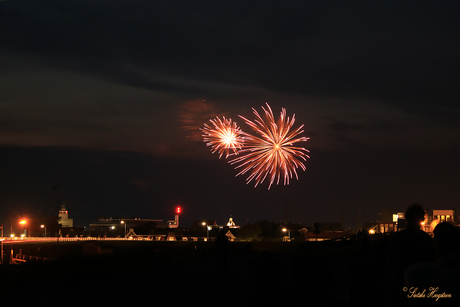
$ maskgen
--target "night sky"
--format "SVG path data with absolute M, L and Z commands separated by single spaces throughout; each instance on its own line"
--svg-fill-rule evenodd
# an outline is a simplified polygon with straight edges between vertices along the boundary
M 0 223 L 8 224 L 20 216 L 56 216 L 57 193 L 52 187 L 59 186 L 60 201 L 66 205 L 75 226 L 87 225 L 101 216 L 173 219 L 175 206 L 182 206 L 181 226 L 191 226 L 195 220 L 212 219 L 223 225 L 231 215 L 237 224 L 267 220 L 278 222 L 290 221 L 311 225 L 316 222 L 340 222 L 343 204 L 345 225 L 352 227 L 360 221 L 376 220 L 381 209 L 401 211 L 415 201 L 430 209 L 460 209 L 460 109 L 459 102 L 460 40 L 459 1 L 135 1 L 70 0 L 38 1 L 9 0 L 0 3 Z M 265 102 L 269 103 L 277 117 L 283 106 L 290 116 L 295 113 L 297 127 L 303 124 L 309 141 L 303 144 L 310 152 L 306 170 L 287 186 L 249 185 L 225 159 L 212 154 L 202 139 L 199 128 L 212 117 L 224 115 L 237 121 L 242 128 L 246 127 L 237 115 L 253 118 L 252 107 L 260 111 Z

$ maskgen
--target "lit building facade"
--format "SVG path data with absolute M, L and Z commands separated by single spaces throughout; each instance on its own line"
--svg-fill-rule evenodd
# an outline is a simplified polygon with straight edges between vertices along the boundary
M 456 211 L 455 209 L 451 209 L 449 210 L 433 210 L 431 214 L 427 214 L 425 217 L 425 221 L 422 224 L 422 229 L 426 232 L 432 234 L 434 230 L 438 224 L 443 222 L 447 222 L 451 223 L 455 225 L 458 223 L 457 218 L 455 218 Z
M 59 211 L 59 215 L 58 223 L 63 227 L 73 227 L 73 219 L 69 219 L 68 210 L 67 212 L 66 208 L 64 204 Z
M 439 222 L 448 222 L 455 223 L 455 209 L 450 209 L 452 210 L 433 210 L 433 220 L 439 220 Z

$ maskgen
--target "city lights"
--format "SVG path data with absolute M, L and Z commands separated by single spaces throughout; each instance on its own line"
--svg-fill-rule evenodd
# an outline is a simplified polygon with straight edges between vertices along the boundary
M 122 221 L 119 223 L 124 224 L 124 237 L 126 237 L 126 222 L 122 220 Z

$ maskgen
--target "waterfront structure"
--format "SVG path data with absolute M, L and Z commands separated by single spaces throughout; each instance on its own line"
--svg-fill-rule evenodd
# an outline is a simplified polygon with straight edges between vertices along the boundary
M 137 235 L 148 235 L 152 234 L 153 230 L 159 228 L 167 228 L 167 226 L 163 220 L 157 219 L 128 218 L 111 217 L 101 217 L 95 222 L 89 224 L 89 229 L 91 236 L 102 237 L 106 236 L 115 237 L 123 237 L 128 236 L 127 230 L 133 229 Z
M 58 215 L 59 216 L 58 221 L 59 224 L 63 227 L 73 227 L 73 219 L 69 219 L 69 215 L 65 205 L 62 205 Z

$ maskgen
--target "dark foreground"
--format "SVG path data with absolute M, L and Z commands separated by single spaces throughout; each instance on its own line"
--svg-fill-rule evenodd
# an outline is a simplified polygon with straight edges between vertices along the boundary
M 86 306 L 120 304 L 125 303 L 170 306 L 194 306 L 198 304 L 222 306 L 384 306 L 385 297 L 382 292 L 382 276 L 384 268 L 385 240 L 364 247 L 358 242 L 306 242 L 302 243 L 270 242 L 245 243 L 241 242 L 230 242 L 227 248 L 221 249 L 213 242 L 125 242 L 95 241 L 91 242 L 62 242 L 58 244 L 25 244 L 21 247 L 23 254 L 55 258 L 47 262 L 31 262 L 19 265 L 4 265 L 0 267 L 1 302 L 32 303 L 48 303 L 52 305 L 72 303 Z

